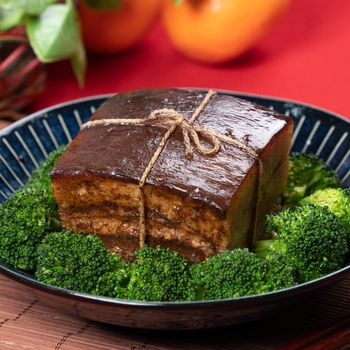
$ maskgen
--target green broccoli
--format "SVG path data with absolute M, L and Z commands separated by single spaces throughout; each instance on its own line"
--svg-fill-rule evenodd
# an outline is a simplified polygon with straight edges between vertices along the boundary
M 265 273 L 266 267 L 263 261 L 255 254 L 250 252 L 246 249 L 237 249 L 230 251 L 225 251 L 214 256 L 207 258 L 204 262 L 195 265 L 191 267 L 192 282 L 195 289 L 196 299 L 201 300 L 208 300 L 239 297 L 249 295 L 258 294 L 262 285 Z
M 334 172 L 320 159 L 314 155 L 300 154 L 294 154 L 290 156 L 289 165 L 289 171 L 287 184 L 282 199 L 282 205 L 285 207 L 289 207 L 295 205 L 303 198 L 315 192 L 315 191 L 329 187 L 339 187 L 340 185 L 339 180 Z
M 131 264 L 130 271 L 130 281 L 128 287 L 128 299 L 151 301 L 168 301 L 189 300 L 194 297 L 191 291 L 189 267 L 185 259 L 177 252 L 161 248 L 150 248 L 146 247 L 137 251 L 135 261 Z
M 300 204 L 310 203 L 314 203 L 314 204 L 328 207 L 329 210 L 334 213 L 345 229 L 348 234 L 350 241 L 350 194 L 348 190 L 340 188 L 326 188 L 328 189 L 319 190 L 307 197 L 302 200 Z
M 55 164 L 64 151 L 66 150 L 67 146 L 61 146 L 60 148 L 54 151 L 49 154 L 47 159 L 39 164 L 39 167 L 35 170 L 34 170 L 32 174 L 32 178 L 28 181 L 28 185 L 36 187 L 47 191 L 49 199 L 54 202 L 52 194 L 51 181 L 50 174 Z
M 297 284 L 297 275 L 296 270 L 294 267 L 286 257 L 285 255 L 276 253 L 269 259 L 265 261 L 265 272 L 263 280 L 258 290 L 259 294 L 262 293 L 274 291 L 286 288 L 291 287 Z
M 96 288 L 92 292 L 92 294 L 99 295 L 116 298 L 127 298 L 128 294 L 128 286 L 130 279 L 130 271 L 127 264 L 124 268 L 120 268 L 115 271 L 106 272 L 101 276 L 97 279 Z
M 55 205 L 49 200 L 47 191 L 30 186 L 17 191 L 0 206 L 0 258 L 5 262 L 16 268 L 27 270 L 31 270 L 35 269 L 37 261 L 37 247 L 48 232 L 61 228 Z
M 305 205 L 285 210 L 278 214 L 268 216 L 267 223 L 267 230 L 278 234 L 277 238 L 272 240 L 258 241 L 256 247 L 256 251 L 257 255 L 269 259 L 273 258 L 276 253 L 284 255 L 291 265 L 295 267 L 300 282 L 305 282 L 317 278 L 334 271 L 342 267 L 348 252 L 347 235 L 342 226 L 334 214 L 325 207 L 319 206 L 312 204 L 305 204 Z
M 106 272 L 99 277 L 96 284 L 96 288 L 92 292 L 92 294 L 106 296 L 116 298 L 127 298 L 127 288 L 130 278 L 130 271 L 129 264 L 122 259 L 121 257 L 114 253 L 108 253 L 115 259 L 115 263 L 112 271 Z
M 80 292 L 90 293 L 96 290 L 97 281 L 101 276 L 107 272 L 114 271 L 124 267 L 124 263 L 118 255 L 106 251 L 103 243 L 99 237 L 95 235 L 87 235 L 75 233 L 72 231 L 63 231 L 48 234 L 43 240 L 38 248 L 38 263 L 36 273 L 38 280 L 48 284 Z

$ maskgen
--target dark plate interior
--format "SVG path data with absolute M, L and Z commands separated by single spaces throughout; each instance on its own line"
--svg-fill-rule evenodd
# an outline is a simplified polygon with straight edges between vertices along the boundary
M 350 271 L 349 266 L 316 280 L 276 292 L 255 296 L 214 301 L 192 302 L 138 302 L 114 299 L 83 294 L 46 285 L 37 281 L 33 276 L 12 268 L 0 262 L 0 271 L 6 275 L 25 285 L 38 299 L 59 309 L 93 320 L 128 327 L 171 330 L 212 328 L 241 323 L 265 317 L 309 296 L 315 291 L 326 287 L 347 276 Z M 78 132 L 81 126 L 98 106 L 110 95 L 87 98 L 59 105 L 36 113 L 14 124 L 0 132 L 0 204 L 14 192 L 24 185 L 40 161 L 46 159 L 48 153 L 72 140 Z M 345 119 L 330 112 L 311 106 L 295 102 L 272 98 L 227 92 L 220 92 L 249 100 L 293 117 L 295 124 L 293 140 L 293 151 L 316 154 L 327 162 L 338 174 L 344 187 L 350 187 L 350 122 Z

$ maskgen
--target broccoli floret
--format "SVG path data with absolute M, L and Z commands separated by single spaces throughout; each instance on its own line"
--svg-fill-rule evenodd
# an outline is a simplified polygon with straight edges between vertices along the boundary
M 17 191 L 0 206 L 0 257 L 3 261 L 16 268 L 27 270 L 31 270 L 35 269 L 37 261 L 37 247 L 48 232 L 55 230 L 61 226 L 55 206 L 49 199 L 47 191 L 30 186 Z
M 268 231 L 277 233 L 277 238 L 272 240 L 257 242 L 256 251 L 257 255 L 270 259 L 277 253 L 284 255 L 291 265 L 295 267 L 300 282 L 305 282 L 322 276 L 338 269 L 342 267 L 348 252 L 347 235 L 344 229 L 334 214 L 325 207 L 319 206 L 312 204 L 305 204 L 305 205 L 286 210 L 278 214 L 268 216 L 267 221 L 267 227 Z
M 265 268 L 266 268 L 265 274 L 261 285 L 259 291 L 261 293 L 269 292 L 291 287 L 297 284 L 297 275 L 296 270 L 294 267 L 286 257 L 285 255 L 276 253 L 269 260 L 265 260 L 266 264 Z
M 329 210 L 334 213 L 345 229 L 348 234 L 350 240 L 350 194 L 348 190 L 340 188 L 326 188 L 328 189 L 319 190 L 307 197 L 302 200 L 300 204 L 310 203 L 314 203 L 314 204 L 328 207 Z
M 54 202 L 52 194 L 51 181 L 50 174 L 54 166 L 58 159 L 66 149 L 68 146 L 63 146 L 58 149 L 50 153 L 45 161 L 40 163 L 38 168 L 32 172 L 32 178 L 29 180 L 28 185 L 36 187 L 47 191 L 49 199 Z
M 196 295 L 196 299 L 201 300 L 208 300 L 239 297 L 249 295 L 258 294 L 265 275 L 265 263 L 255 254 L 250 252 L 246 249 L 237 249 L 230 251 L 225 251 L 214 256 L 207 258 L 204 262 L 194 265 L 191 269 L 192 279 Z
M 131 264 L 130 271 L 130 281 L 128 287 L 128 299 L 151 301 L 172 301 L 187 300 L 191 299 L 191 292 L 189 267 L 186 260 L 178 253 L 168 249 L 158 248 L 153 249 L 146 247 L 137 251 L 135 261 Z
M 92 292 L 92 294 L 99 295 L 116 298 L 127 298 L 128 292 L 127 288 L 130 280 L 130 271 L 127 265 L 125 266 L 127 267 L 118 269 L 114 271 L 104 273 L 97 281 L 96 288 Z
M 98 279 L 106 272 L 118 270 L 123 264 L 120 257 L 113 253 L 108 253 L 99 237 L 95 235 L 87 235 L 75 233 L 71 231 L 63 231 L 48 234 L 41 243 L 38 248 L 38 262 L 36 276 L 42 282 L 52 285 L 81 292 L 90 293 L 95 290 Z
M 282 199 L 282 203 L 284 207 L 289 207 L 295 205 L 303 198 L 315 192 L 315 191 L 329 187 L 339 187 L 340 185 L 339 180 L 334 172 L 320 159 L 314 155 L 300 154 L 294 154 L 290 156 L 289 165 L 289 171 L 287 184 Z
M 123 260 L 120 256 L 114 253 L 108 253 L 111 257 L 115 259 L 113 270 L 106 272 L 98 278 L 97 282 L 96 287 L 92 292 L 92 294 L 106 296 L 116 298 L 127 298 L 127 288 L 130 278 L 130 273 L 129 264 Z

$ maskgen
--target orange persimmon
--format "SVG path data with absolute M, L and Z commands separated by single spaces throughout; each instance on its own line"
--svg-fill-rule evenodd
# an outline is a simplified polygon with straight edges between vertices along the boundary
M 84 44 L 88 51 L 102 53 L 116 53 L 128 49 L 138 42 L 145 34 L 151 26 L 155 19 L 160 9 L 161 0 L 120 0 L 120 8 L 106 10 L 94 9 L 90 7 L 82 1 L 79 2 L 78 11 L 81 23 Z
M 218 63 L 227 61 L 240 55 L 252 46 L 272 28 L 287 8 L 290 0 L 184 0 L 180 1 L 164 0 L 164 5 L 162 11 L 163 22 L 169 37 L 176 48 L 185 55 L 195 60 L 211 63 Z

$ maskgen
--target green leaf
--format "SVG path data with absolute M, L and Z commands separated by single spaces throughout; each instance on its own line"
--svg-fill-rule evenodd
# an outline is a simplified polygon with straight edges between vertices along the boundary
M 50 62 L 73 57 L 78 49 L 78 44 L 81 39 L 76 14 L 74 7 L 71 3 L 66 4 L 56 4 L 48 6 L 40 16 L 30 18 L 30 19 L 27 23 L 27 32 L 30 43 L 39 60 L 43 62 Z
M 119 9 L 121 4 L 121 0 L 85 0 L 85 3 L 90 7 L 94 9 L 101 10 L 112 10 Z
M 6 9 L 13 10 L 20 10 L 27 14 L 32 15 L 37 15 L 41 13 L 47 6 L 55 2 L 55 0 L 0 0 L 0 6 Z
M 70 59 L 74 73 L 80 86 L 83 86 L 86 67 L 86 57 L 79 26 L 78 19 L 75 8 L 72 2 L 68 0 L 67 4 L 56 4 L 48 6 L 40 16 L 30 18 L 27 23 L 27 33 L 31 45 L 38 58 L 43 62 L 51 62 L 66 59 Z
M 182 3 L 184 1 L 182 0 L 173 0 L 175 5 L 178 5 Z
M 16 10 L 0 8 L 0 31 L 6 31 L 25 23 L 24 22 L 25 16 L 24 12 L 20 10 Z
M 87 62 L 85 50 L 83 45 L 82 40 L 79 40 L 77 45 L 77 49 L 75 53 L 71 58 L 71 65 L 76 78 L 80 87 L 84 87 L 85 75 L 87 66 Z

